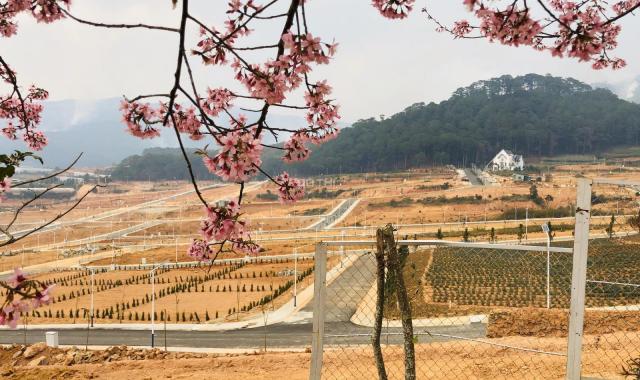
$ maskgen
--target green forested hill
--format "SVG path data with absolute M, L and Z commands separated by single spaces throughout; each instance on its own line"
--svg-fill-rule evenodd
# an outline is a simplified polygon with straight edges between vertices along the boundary
M 561 154 L 596 154 L 618 146 L 640 145 L 640 105 L 623 101 L 606 89 L 597 89 L 576 80 L 530 74 L 518 77 L 506 76 L 476 83 L 456 91 L 449 99 L 438 104 L 417 103 L 384 120 L 367 119 L 358 121 L 350 128 L 345 128 L 336 139 L 316 148 L 307 162 L 286 167 L 290 172 L 302 175 L 326 173 L 394 170 L 419 166 L 444 164 L 467 165 L 471 163 L 483 164 L 503 147 L 527 156 L 551 156 Z M 277 172 L 285 166 L 275 157 L 264 157 L 267 168 Z M 181 174 L 165 174 L 167 178 L 181 177 Z M 167 165 L 165 171 L 174 170 L 174 165 Z
M 361 120 L 342 132 L 339 138 L 316 149 L 311 158 L 301 169 L 305 172 L 315 172 L 327 167 L 336 171 L 342 165 L 342 171 L 385 170 L 407 167 L 435 164 L 455 164 L 484 163 L 502 148 L 507 148 L 526 156 L 550 156 L 560 154 L 598 153 L 620 145 L 638 145 L 640 141 L 640 105 L 621 100 L 608 90 L 596 89 L 575 80 L 530 74 L 520 77 L 506 76 L 476 83 L 456 91 L 451 98 L 438 104 L 415 104 L 385 120 Z

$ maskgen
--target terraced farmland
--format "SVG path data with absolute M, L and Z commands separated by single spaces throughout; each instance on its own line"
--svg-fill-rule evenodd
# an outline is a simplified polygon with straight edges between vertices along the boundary
M 432 262 L 427 272 L 425 293 L 431 302 L 455 305 L 464 305 L 510 307 L 546 307 L 546 280 L 547 256 L 546 252 L 534 252 L 486 249 L 439 248 L 434 250 Z M 640 284 L 640 244 L 627 241 L 602 241 L 592 243 L 589 254 L 587 278 L 587 307 L 598 307 L 640 304 L 640 287 L 629 284 Z M 568 308 L 570 300 L 570 287 L 572 263 L 571 254 L 561 253 L 550 253 L 550 291 L 552 308 Z M 605 284 L 593 281 L 613 282 L 621 284 Z

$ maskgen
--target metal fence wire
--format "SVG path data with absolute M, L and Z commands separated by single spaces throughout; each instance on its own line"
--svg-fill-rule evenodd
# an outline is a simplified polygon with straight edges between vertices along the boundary
M 606 215 L 608 222 L 605 226 L 592 225 L 591 236 L 588 253 L 583 348 L 583 361 L 582 372 L 603 378 L 609 378 L 606 368 L 615 363 L 617 367 L 616 376 L 621 377 L 622 368 L 629 370 L 629 360 L 640 358 L 640 239 L 639 230 L 629 223 L 630 219 L 638 216 L 640 211 L 639 186 L 626 186 L 619 184 L 609 184 L 604 181 L 597 181 L 593 187 L 592 205 L 593 215 Z
M 401 251 L 402 273 L 411 305 L 416 357 L 416 374 L 419 379 L 576 379 L 583 377 L 602 379 L 623 379 L 627 370 L 640 379 L 640 230 L 629 221 L 640 214 L 640 184 L 629 185 L 615 181 L 580 178 L 578 182 L 575 225 L 570 237 L 566 232 L 551 245 L 518 245 L 406 240 L 397 241 Z M 372 338 L 377 296 L 375 241 L 333 241 L 321 243 L 316 247 L 316 273 L 314 287 L 314 318 L 311 379 L 378 379 L 373 353 Z M 393 281 L 387 281 L 381 339 L 384 361 L 389 379 L 404 379 L 404 351 L 402 330 Z M 367 248 L 362 251 L 338 254 L 339 259 L 327 258 L 327 248 L 336 246 Z
M 552 247 L 550 252 L 544 247 L 490 245 L 440 242 L 438 246 L 428 245 L 402 248 L 403 274 L 411 304 L 415 339 L 417 376 L 426 379 L 497 378 L 555 378 L 564 376 L 566 357 L 566 328 L 571 278 L 571 248 Z M 324 300 L 324 346 L 322 378 L 331 379 L 377 378 L 371 341 L 377 291 L 375 256 L 371 253 L 345 255 L 340 275 L 327 282 Z M 387 282 L 382 338 L 382 348 L 389 379 L 404 379 L 402 330 L 393 287 Z M 550 314 L 565 322 L 541 329 L 535 320 L 546 320 Z M 546 330 L 553 330 L 553 338 L 539 338 Z

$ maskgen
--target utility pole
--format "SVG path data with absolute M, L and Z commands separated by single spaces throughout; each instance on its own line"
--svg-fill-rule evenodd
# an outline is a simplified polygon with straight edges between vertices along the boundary
M 151 321 L 151 347 L 154 348 L 155 344 L 155 271 L 159 268 L 160 268 L 165 264 L 157 264 L 151 271 L 152 294 L 152 298 Z

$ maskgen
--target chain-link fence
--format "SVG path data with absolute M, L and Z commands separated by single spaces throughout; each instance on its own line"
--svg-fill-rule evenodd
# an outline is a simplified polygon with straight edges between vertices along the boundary
M 634 372 L 636 376 L 640 377 L 637 367 L 629 366 L 632 359 L 640 358 L 640 243 L 639 226 L 634 224 L 633 220 L 638 217 L 640 210 L 639 186 L 616 181 L 596 180 L 592 190 L 592 216 L 606 216 L 607 223 L 603 226 L 592 223 L 590 234 L 587 268 L 584 327 L 582 371 L 583 375 L 605 378 L 616 376 L 621 377 L 623 370 Z M 609 367 L 615 367 L 614 373 L 605 371 Z
M 554 378 L 564 376 L 566 357 L 566 325 L 571 283 L 571 249 L 559 247 L 531 246 L 437 242 L 401 241 L 403 274 L 411 304 L 415 339 L 417 376 L 427 379 L 494 378 Z M 342 274 L 326 284 L 321 310 L 324 330 L 323 336 L 322 379 L 377 378 L 371 342 L 376 304 L 376 260 L 372 253 L 350 255 Z M 391 279 L 387 284 L 381 340 L 385 365 L 390 379 L 404 378 L 402 326 Z M 564 325 L 551 323 L 541 326 L 535 322 L 548 319 L 550 314 L 564 320 Z M 555 330 L 553 338 L 539 338 L 541 331 Z
M 412 310 L 417 377 L 433 379 L 488 378 L 578 379 L 582 376 L 593 378 L 624 378 L 626 371 L 640 379 L 640 205 L 638 201 L 640 186 L 609 181 L 578 179 L 577 204 L 570 206 L 575 213 L 575 224 L 570 236 L 563 235 L 549 248 L 543 243 L 538 246 L 400 240 L 402 271 Z M 372 342 L 377 293 L 374 242 L 321 242 L 316 251 L 317 275 L 314 292 L 314 327 L 311 377 L 331 379 L 378 378 Z M 386 283 L 381 345 L 386 369 L 390 379 L 404 378 L 404 353 L 402 328 L 392 280 Z M 347 254 L 338 276 L 324 276 L 336 270 L 326 267 L 326 250 L 330 245 L 370 246 L 370 253 Z

